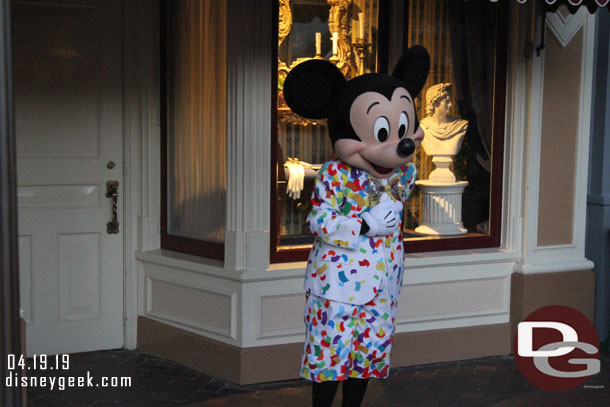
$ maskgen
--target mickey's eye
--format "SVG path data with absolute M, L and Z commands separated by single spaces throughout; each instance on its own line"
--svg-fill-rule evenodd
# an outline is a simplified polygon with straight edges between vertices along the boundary
M 389 133 L 389 123 L 386 117 L 381 116 L 376 119 L 374 126 L 374 135 L 377 140 L 382 143 L 388 139 Z
M 401 112 L 399 119 L 398 136 L 399 138 L 403 138 L 406 134 L 408 129 L 409 123 L 408 118 L 405 112 Z

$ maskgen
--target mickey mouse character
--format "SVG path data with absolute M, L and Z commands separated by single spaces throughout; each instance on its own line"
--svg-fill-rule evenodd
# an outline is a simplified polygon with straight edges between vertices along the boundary
M 313 382 L 313 406 L 331 406 L 339 381 L 343 381 L 343 406 L 360 406 L 370 377 L 385 378 L 388 374 L 397 305 L 404 267 L 402 225 L 402 208 L 414 185 L 417 170 L 411 162 L 414 150 L 423 138 L 423 132 L 419 127 L 414 102 L 426 80 L 430 65 L 429 53 L 419 45 L 407 50 L 397 63 L 392 75 L 366 74 L 347 81 L 337 67 L 325 60 L 310 60 L 296 66 L 287 76 L 284 85 L 284 98 L 291 109 L 302 116 L 313 119 L 327 118 L 329 133 L 337 159 L 326 162 L 318 173 L 312 198 L 312 210 L 307 220 L 315 239 L 308 261 L 304 286 L 307 296 L 305 311 L 306 339 L 300 374 Z

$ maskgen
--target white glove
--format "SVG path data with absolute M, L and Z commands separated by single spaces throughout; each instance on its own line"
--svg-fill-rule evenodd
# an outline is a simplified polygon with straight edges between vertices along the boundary
M 391 207 L 392 209 L 395 213 L 397 217 L 400 217 L 401 213 L 404 208 L 404 204 L 400 201 L 396 201 L 392 200 L 392 205 Z
M 295 200 L 299 199 L 304 186 L 304 168 L 297 159 L 289 158 L 285 165 L 288 170 L 288 179 L 286 192 L 289 196 L 291 198 Z
M 369 211 L 362 214 L 362 217 L 369 227 L 369 231 L 365 235 L 369 237 L 382 236 L 386 236 L 396 231 L 399 221 L 398 215 L 395 209 L 397 207 L 396 202 L 390 199 L 391 200 L 384 200 L 374 207 Z

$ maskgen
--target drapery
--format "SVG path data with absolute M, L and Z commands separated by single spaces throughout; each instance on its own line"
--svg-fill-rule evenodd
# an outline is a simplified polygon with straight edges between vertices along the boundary
M 226 213 L 226 2 L 214 0 L 181 0 L 174 5 L 170 25 L 169 89 L 168 108 L 169 113 L 168 144 L 168 234 L 208 241 L 223 241 Z
M 454 84 L 458 102 L 458 109 L 460 116 L 470 122 L 469 130 L 467 135 L 469 144 L 475 153 L 479 163 L 489 172 L 492 140 L 493 85 L 494 75 L 495 35 L 498 7 L 494 2 L 469 1 L 456 3 L 449 7 L 449 17 L 451 48 L 451 54 L 454 70 Z

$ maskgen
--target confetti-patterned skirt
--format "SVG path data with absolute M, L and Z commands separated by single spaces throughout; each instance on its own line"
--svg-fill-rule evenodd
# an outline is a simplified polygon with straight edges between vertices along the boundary
M 355 305 L 327 299 L 308 293 L 305 310 L 306 337 L 300 374 L 306 379 L 317 382 L 328 381 L 342 381 L 348 378 L 383 378 L 388 377 L 393 334 L 395 329 L 396 301 L 389 299 L 386 283 L 385 289 L 380 288 L 375 298 L 364 305 Z

